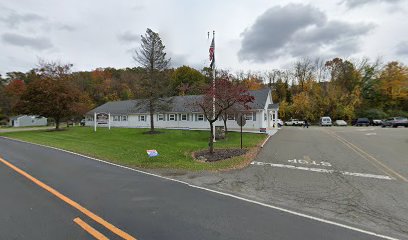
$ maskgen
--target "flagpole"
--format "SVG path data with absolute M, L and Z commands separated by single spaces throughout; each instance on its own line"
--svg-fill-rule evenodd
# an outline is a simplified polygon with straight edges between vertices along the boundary
M 212 71 L 213 79 L 213 107 L 213 119 L 216 120 L 215 117 L 215 92 L 216 88 L 215 81 L 215 31 L 213 31 L 214 51 L 213 49 L 214 53 L 213 67 Z M 215 142 L 215 123 L 213 126 L 213 142 Z

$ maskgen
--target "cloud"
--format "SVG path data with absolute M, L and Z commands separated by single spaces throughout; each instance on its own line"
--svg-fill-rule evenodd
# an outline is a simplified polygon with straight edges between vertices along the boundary
M 118 34 L 118 39 L 123 42 L 139 42 L 140 40 L 140 35 L 132 33 L 133 32 L 127 31 L 123 33 L 119 35 Z
M 273 60 L 276 58 L 287 56 L 292 57 L 302 57 L 312 55 L 343 54 L 348 54 L 358 50 L 359 38 L 367 33 L 376 26 L 372 24 L 358 23 L 360 24 L 337 21 L 329 21 L 324 13 L 318 9 L 308 5 L 294 4 L 290 4 L 283 7 L 279 6 L 273 7 L 269 9 L 258 18 L 252 26 L 244 31 L 241 35 L 243 37 L 238 55 L 240 60 L 246 60 L 254 62 L 265 62 Z
M 63 25 L 59 25 L 57 28 L 60 30 L 68 31 L 71 32 L 75 30 L 75 27 L 65 24 L 61 24 Z
M 45 20 L 45 18 L 39 15 L 31 13 L 21 14 L 14 12 L 16 11 L 10 11 L 12 12 L 8 15 L 3 17 L 0 17 L 0 21 L 4 22 L 5 23 L 10 27 L 16 27 L 23 23 L 41 22 Z
M 167 56 L 167 58 L 171 58 L 170 64 L 171 66 L 176 68 L 184 65 L 188 65 L 189 62 L 187 58 L 187 55 L 180 54 L 176 54 L 171 52 L 169 52 Z
M 136 11 L 141 11 L 145 9 L 146 7 L 143 5 L 137 5 L 131 8 Z
M 402 0 L 344 0 L 339 4 L 347 4 L 345 5 L 349 8 L 354 8 L 362 6 L 367 4 L 380 3 L 384 3 L 393 4 L 398 3 L 404 1 Z
M 50 40 L 46 38 L 42 37 L 29 37 L 17 34 L 9 33 L 5 33 L 1 35 L 2 41 L 11 45 L 22 47 L 29 47 L 33 49 L 39 50 L 43 50 L 52 48 L 53 46 Z
M 401 56 L 408 56 L 408 41 L 402 41 L 404 42 L 400 42 L 396 47 L 396 53 Z

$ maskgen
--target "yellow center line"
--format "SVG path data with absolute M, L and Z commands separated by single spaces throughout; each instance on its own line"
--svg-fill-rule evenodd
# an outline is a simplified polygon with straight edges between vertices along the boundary
M 92 219 L 105 227 L 114 233 L 126 240 L 137 240 L 135 238 L 106 221 L 104 219 L 93 213 L 76 202 L 67 197 L 56 190 L 37 179 L 32 176 L 26 172 L 17 167 L 0 157 L 0 162 L 1 162 L 17 172 L 33 182 L 42 188 L 54 195 L 60 199 L 78 210 Z
M 328 134 L 339 141 L 352 150 L 364 159 L 366 160 L 375 167 L 379 170 L 386 174 L 386 175 L 391 177 L 394 178 L 394 177 L 390 175 L 390 173 L 386 171 L 382 168 L 368 159 L 368 158 L 356 149 L 349 144 L 338 137 L 331 132 L 327 131 L 324 131 Z
M 99 240 L 109 240 L 108 238 L 98 231 L 89 225 L 78 217 L 73 220 L 76 223 L 87 232 L 94 237 Z
M 335 133 L 329 130 L 326 130 L 326 133 L 335 138 L 357 153 L 365 159 L 369 161 L 371 164 L 391 177 L 390 172 L 395 177 L 403 181 L 408 182 L 408 179 L 407 179 L 377 159 L 365 151 L 360 148 L 349 141 L 341 137 Z

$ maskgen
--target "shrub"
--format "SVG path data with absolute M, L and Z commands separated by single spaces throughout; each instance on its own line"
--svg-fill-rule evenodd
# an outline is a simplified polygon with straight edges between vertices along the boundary
M 366 117 L 370 119 L 384 119 L 388 117 L 388 114 L 383 111 L 384 110 L 372 108 L 370 109 L 364 110 L 359 113 L 358 116 L 361 117 Z

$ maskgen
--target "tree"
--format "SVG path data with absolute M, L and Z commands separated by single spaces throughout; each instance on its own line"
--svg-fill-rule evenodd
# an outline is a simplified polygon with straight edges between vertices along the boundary
M 14 109 L 14 108 L 22 95 L 26 90 L 26 85 L 24 82 L 24 81 L 17 79 L 13 80 L 12 80 L 5 86 L 4 91 L 8 99 L 9 110 L 10 109 Z
M 206 79 L 204 75 L 198 71 L 190 67 L 186 66 L 183 66 L 178 68 L 172 73 L 171 78 L 171 87 L 173 94 L 182 96 L 185 95 L 190 95 L 199 94 L 206 82 Z
M 380 81 L 379 85 L 379 89 L 385 101 L 387 106 L 394 109 L 401 109 L 404 103 L 408 102 L 408 67 L 405 66 L 399 63 L 394 61 L 387 64 L 381 73 L 379 79 Z
M 296 62 L 294 68 L 294 75 L 297 82 L 300 86 L 300 91 L 302 91 L 304 90 L 304 86 L 306 82 L 314 78 L 313 74 L 314 70 L 313 62 L 308 58 L 304 58 Z
M 148 28 L 144 36 L 141 36 L 141 45 L 139 49 L 135 51 L 134 60 L 140 64 L 145 69 L 145 76 L 142 80 L 139 86 L 142 95 L 147 100 L 142 104 L 147 104 L 147 108 L 150 116 L 150 133 L 154 133 L 154 119 L 153 119 L 155 112 L 166 107 L 166 103 L 160 100 L 167 94 L 168 88 L 168 78 L 166 78 L 165 71 L 169 67 L 170 59 L 166 59 L 165 47 L 158 33 L 154 32 Z
M 40 67 L 38 70 L 39 77 L 35 80 L 29 83 L 26 90 L 22 95 L 16 106 L 17 111 L 23 114 L 29 114 L 38 115 L 54 119 L 56 124 L 56 130 L 58 130 L 61 120 L 73 116 L 77 113 L 78 109 L 81 104 L 81 94 L 78 88 L 74 86 L 71 78 L 70 71 L 72 65 L 68 64 L 62 64 L 55 62 L 45 63 L 47 62 L 40 62 Z M 83 113 L 86 110 L 82 110 Z
M 275 84 L 278 79 L 280 78 L 281 72 L 281 71 L 277 69 L 273 69 L 273 70 L 265 72 L 265 75 L 268 81 L 268 86 L 272 91 L 275 87 Z
M 221 114 L 227 111 L 233 107 L 237 107 L 241 106 L 241 110 L 245 110 L 249 109 L 248 103 L 253 102 L 254 98 L 243 85 L 234 85 L 231 81 L 221 78 L 223 79 L 216 79 L 216 87 L 215 91 L 210 85 L 206 90 L 201 100 L 195 103 L 203 112 L 205 117 L 208 121 L 210 125 L 209 150 L 211 154 L 214 152 L 214 144 L 213 146 L 214 132 L 213 125 L 216 120 L 221 116 Z M 215 96 L 215 112 L 213 115 L 213 96 Z

